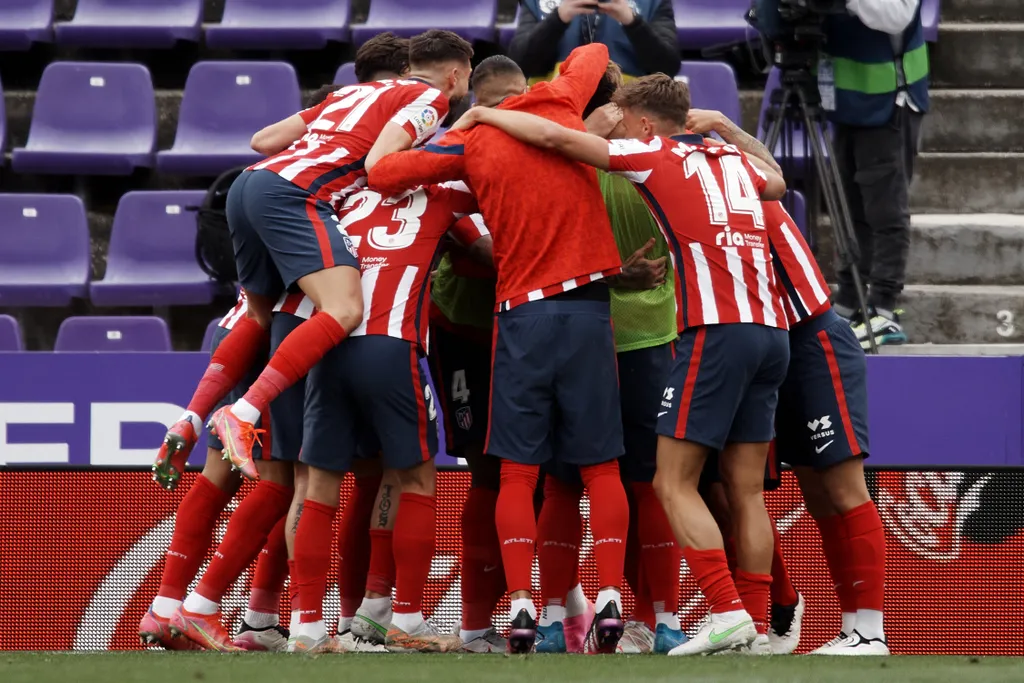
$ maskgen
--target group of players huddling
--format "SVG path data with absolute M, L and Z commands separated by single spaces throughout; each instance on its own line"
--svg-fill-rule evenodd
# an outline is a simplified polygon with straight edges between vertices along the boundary
M 882 625 L 885 544 L 883 527 L 865 484 L 862 463 L 868 452 L 864 355 L 848 324 L 832 312 L 825 281 L 796 225 L 779 203 L 786 185 L 768 150 L 717 112 L 690 109 L 688 86 L 660 73 L 624 83 L 602 44 L 578 47 L 562 65 L 557 79 L 530 87 L 514 61 L 489 57 L 471 74 L 475 105 L 442 137 L 430 143 L 451 105 L 469 93 L 472 48 L 454 33 L 432 30 L 408 40 L 382 33 L 356 54 L 357 86 L 323 89 L 319 103 L 255 134 L 252 147 L 268 157 L 235 180 L 226 206 L 242 291 L 237 304 L 221 321 L 210 363 L 184 416 L 169 431 L 153 468 L 156 481 L 173 489 L 206 418 L 212 434 L 205 467 L 180 504 L 159 590 L 138 629 L 142 641 L 172 649 L 335 651 L 524 652 L 791 653 L 797 648 L 804 602 L 789 580 L 762 491 L 778 483 L 778 460 L 791 464 L 815 522 L 842 610 L 842 631 L 817 654 L 889 654 Z M 442 634 L 422 616 L 421 603 L 435 548 L 437 411 L 422 358 L 427 358 L 447 426 L 447 452 L 467 459 L 473 480 L 462 514 L 462 622 L 457 633 Z M 322 616 L 342 477 L 349 471 L 356 481 L 342 512 L 337 542 L 341 612 L 336 634 Z M 219 603 L 226 590 L 258 556 L 242 631 L 231 636 L 222 624 Z M 708 601 L 708 616 L 687 639 L 677 618 L 681 559 Z M 581 497 L 587 491 L 599 590 L 592 603 L 580 587 Z M 236 508 L 212 561 L 192 593 L 185 595 L 209 549 L 215 522 L 240 485 L 236 471 L 258 482 Z M 508 591 L 512 623 L 506 639 L 492 627 L 492 612 Z M 288 576 L 292 610 L 288 630 L 277 623 L 282 588 Z M 625 622 L 621 594 L 624 577 L 636 597 L 636 612 Z M 543 613 L 530 590 L 534 554 L 539 562 Z M 543 502 L 535 513 L 535 493 L 543 475 Z

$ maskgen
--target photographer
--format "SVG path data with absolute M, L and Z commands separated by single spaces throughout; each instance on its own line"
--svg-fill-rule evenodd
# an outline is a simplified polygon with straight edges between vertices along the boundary
M 510 45 L 509 54 L 531 81 L 550 80 L 557 72 L 557 67 L 576 46 L 598 41 L 608 46 L 611 60 L 620 65 L 626 79 L 659 72 L 674 76 L 678 73 L 681 62 L 672 0 L 521 0 L 522 8 L 516 33 Z
M 855 331 L 863 347 L 868 348 L 868 334 L 873 334 L 878 345 L 904 343 L 907 338 L 899 322 L 896 305 L 904 286 L 910 239 L 909 188 L 920 137 L 921 121 L 929 106 L 927 48 L 923 37 L 919 0 L 846 0 L 847 13 L 827 16 L 824 22 L 825 43 L 819 60 L 818 79 L 823 108 L 835 127 L 835 151 L 861 252 L 859 270 L 869 289 L 870 320 L 865 324 L 857 308 L 857 295 L 849 268 L 839 272 L 835 308 L 841 315 L 855 320 Z

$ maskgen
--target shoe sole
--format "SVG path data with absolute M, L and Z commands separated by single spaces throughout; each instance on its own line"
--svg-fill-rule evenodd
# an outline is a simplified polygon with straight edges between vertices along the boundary
M 613 654 L 619 641 L 622 637 L 624 630 L 624 625 L 621 620 L 613 619 L 607 619 L 603 620 L 599 620 L 594 626 L 598 652 L 605 654 Z
M 513 654 L 528 654 L 534 647 L 536 639 L 536 631 L 528 629 L 515 629 L 510 631 L 508 642 L 509 652 Z

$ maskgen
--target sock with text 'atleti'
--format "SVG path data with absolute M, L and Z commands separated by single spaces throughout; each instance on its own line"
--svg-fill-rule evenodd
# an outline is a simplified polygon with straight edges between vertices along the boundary
M 284 582 L 288 575 L 287 550 L 284 531 L 286 520 L 283 516 L 269 534 L 266 545 L 259 554 L 251 585 L 248 606 L 245 620 L 251 626 L 256 627 L 276 625 L 278 622 L 281 598 Z M 262 623 L 260 614 L 269 615 L 268 620 L 272 623 Z
M 682 555 L 663 507 L 650 483 L 634 483 L 632 487 L 637 503 L 638 525 L 638 538 L 640 549 L 640 563 L 645 591 L 653 605 L 654 612 L 660 615 L 677 614 L 679 606 L 679 571 Z M 661 620 L 672 623 L 667 616 Z
M 206 556 L 212 541 L 212 534 L 218 518 L 232 496 L 219 488 L 208 479 L 200 474 L 179 505 L 175 518 L 175 527 L 171 542 L 167 551 L 158 596 L 178 601 L 182 600 L 189 585 L 195 577 Z M 161 616 L 171 616 L 158 613 Z
M 307 499 L 303 502 L 303 510 L 295 537 L 295 572 L 299 596 L 299 624 L 323 622 L 322 610 L 331 558 L 332 523 L 338 508 Z
M 352 491 L 345 505 L 338 528 L 337 538 L 339 559 L 338 582 L 342 617 L 353 617 L 364 596 L 369 568 L 371 551 L 369 528 L 373 512 L 375 499 L 382 477 L 377 475 L 366 477 L 355 477 Z
M 629 504 L 620 478 L 617 460 L 612 460 L 598 465 L 581 466 L 580 471 L 590 499 L 590 525 L 593 538 L 593 552 L 597 568 L 599 586 L 603 588 L 621 587 L 625 557 L 626 540 L 629 523 Z
M 509 592 L 530 591 L 532 586 L 532 565 L 536 547 L 537 528 L 533 505 L 533 497 L 539 474 L 539 466 L 521 464 L 505 460 L 502 464 L 500 489 L 496 505 L 495 519 L 498 535 L 501 542 L 501 553 Z
M 502 568 L 501 551 L 494 520 L 498 493 L 493 490 L 474 486 L 469 492 L 462 511 L 462 571 L 461 590 L 463 606 L 462 628 L 469 634 L 490 628 L 492 624 L 492 615 L 505 590 L 504 572 Z
M 423 595 L 436 545 L 436 499 L 432 496 L 403 492 L 401 498 L 394 531 L 393 546 L 396 573 L 395 578 L 396 590 L 393 610 L 397 614 L 420 614 Z
M 217 404 L 234 389 L 256 361 L 257 357 L 266 350 L 269 340 L 269 334 L 255 319 L 243 317 L 236 322 L 234 326 L 216 348 L 186 410 L 195 414 L 201 419 L 206 419 Z
M 582 487 L 569 485 L 548 474 L 544 483 L 544 501 L 537 524 L 537 555 L 544 606 L 549 607 L 563 607 L 566 596 L 575 584 L 579 555 L 579 547 L 582 541 L 583 531 L 579 503 L 583 492 Z M 546 610 L 543 617 L 548 620 L 558 621 L 557 614 L 565 610 Z
M 856 628 L 865 638 L 884 638 L 882 619 L 884 607 L 885 559 L 886 548 L 884 527 L 873 502 L 869 501 L 842 514 L 847 534 L 848 552 L 848 576 L 857 607 Z
M 247 411 L 232 410 L 237 417 L 253 424 L 260 413 L 277 396 L 307 374 L 323 357 L 326 353 L 337 346 L 348 334 L 334 318 L 322 312 L 318 312 L 301 324 L 284 339 L 268 362 L 267 366 L 243 397 Z M 249 412 L 249 406 L 258 413 L 254 415 Z

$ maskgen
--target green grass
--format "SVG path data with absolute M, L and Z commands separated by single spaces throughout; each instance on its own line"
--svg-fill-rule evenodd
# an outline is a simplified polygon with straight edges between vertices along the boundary
M 477 655 L 326 655 L 318 657 L 290 655 L 141 652 L 121 653 L 24 653 L 0 652 L 0 680 L 4 683 L 192 683 L 199 680 L 214 683 L 417 683 L 552 683 L 556 681 L 584 681 L 588 683 L 612 683 L 638 681 L 713 683 L 931 683 L 947 681 L 958 683 L 1024 681 L 1024 659 L 960 657 L 822 658 L 802 657 L 751 658 L 741 657 L 677 658 L 650 656 L 542 656 L 512 657 Z

